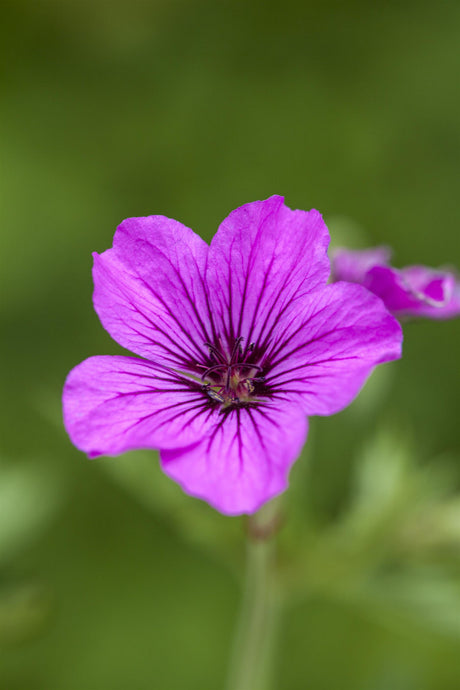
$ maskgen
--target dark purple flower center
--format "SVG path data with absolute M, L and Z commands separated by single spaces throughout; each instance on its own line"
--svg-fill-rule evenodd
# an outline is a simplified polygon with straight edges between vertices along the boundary
M 235 341 L 232 347 L 226 347 L 219 337 L 217 344 L 205 342 L 209 352 L 207 365 L 197 364 L 201 372 L 202 386 L 202 391 L 208 396 L 209 400 L 220 405 L 223 410 L 234 406 L 248 404 L 255 401 L 257 395 L 261 393 L 265 379 L 263 373 L 259 355 L 255 349 L 254 343 L 250 343 L 244 349 L 242 345 L 244 338 L 240 335 Z

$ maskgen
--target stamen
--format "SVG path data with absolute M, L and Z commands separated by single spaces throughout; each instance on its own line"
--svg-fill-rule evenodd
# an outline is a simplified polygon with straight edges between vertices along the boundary
M 209 342 L 204 343 L 210 352 L 208 362 L 212 365 L 196 364 L 197 368 L 203 370 L 201 376 L 203 383 L 201 390 L 207 394 L 210 399 L 222 405 L 222 410 L 230 406 L 248 403 L 252 398 L 253 394 L 257 395 L 256 384 L 265 382 L 265 377 L 256 374 L 261 374 L 263 370 L 262 364 L 256 364 L 249 361 L 256 345 L 251 341 L 244 349 L 241 344 L 244 340 L 244 336 L 240 336 L 235 339 L 230 353 L 229 348 L 230 342 L 224 345 L 219 337 L 216 345 Z M 254 402 L 258 401 L 254 397 Z
M 206 369 L 201 376 L 203 381 L 209 374 L 222 369 L 227 369 L 227 381 L 231 374 L 231 370 L 235 368 L 245 368 L 254 369 L 261 372 L 262 368 L 258 365 L 253 364 L 251 363 L 238 362 L 231 364 L 227 364 L 215 365 Z M 206 368 L 202 365 L 196 365 L 202 368 Z
M 250 363 L 240 362 L 230 366 L 233 366 L 243 368 L 247 368 L 254 369 L 258 371 L 262 371 L 262 367 L 258 365 Z
M 241 351 L 242 362 L 244 363 L 253 351 L 255 347 L 255 346 L 254 342 L 250 342 L 245 349 L 244 353 Z
M 219 364 L 221 365 L 216 365 L 212 367 L 206 369 L 201 376 L 202 380 L 204 380 L 209 374 L 219 370 L 224 369 L 224 370 L 228 368 L 228 364 Z
M 215 346 L 208 342 L 206 342 L 203 344 L 209 348 L 210 354 L 212 354 L 219 359 L 223 364 L 227 364 L 227 363 L 224 356 Z
M 235 355 L 240 354 L 242 357 L 242 353 L 240 349 L 240 346 L 241 342 L 245 339 L 241 336 L 239 336 L 236 340 L 233 347 L 232 354 L 231 352 L 230 365 L 234 364 L 234 359 Z

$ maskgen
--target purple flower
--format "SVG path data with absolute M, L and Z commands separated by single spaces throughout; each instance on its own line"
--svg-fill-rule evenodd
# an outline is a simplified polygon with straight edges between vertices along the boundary
M 159 449 L 163 471 L 179 483 L 186 492 L 203 499 L 225 514 L 251 513 L 286 488 L 289 470 L 302 448 L 307 436 L 307 415 L 328 415 L 343 409 L 354 398 L 376 364 L 400 357 L 402 335 L 400 327 L 379 299 L 360 286 L 344 283 L 329 285 L 328 231 L 318 211 L 291 211 L 280 196 L 238 207 L 221 225 L 210 246 L 181 223 L 161 216 L 126 219 L 117 229 L 112 249 L 94 257 L 94 306 L 106 330 L 120 344 L 144 358 L 117 356 L 92 356 L 70 372 L 64 388 L 64 420 L 73 443 L 91 457 L 116 454 L 135 449 Z
M 335 280 L 359 283 L 381 298 L 389 310 L 398 317 L 417 316 L 438 319 L 445 319 L 460 315 L 460 283 L 453 272 L 433 269 L 422 266 L 411 266 L 397 270 L 389 265 L 391 253 L 387 247 L 377 247 L 371 249 L 351 251 L 346 249 L 337 249 L 333 257 L 332 272 Z

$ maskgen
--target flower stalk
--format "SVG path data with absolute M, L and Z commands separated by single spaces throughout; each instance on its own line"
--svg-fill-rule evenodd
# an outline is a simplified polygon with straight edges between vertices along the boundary
M 246 573 L 240 617 L 237 626 L 228 682 L 226 690 L 270 690 L 272 686 L 273 666 L 279 608 L 279 594 L 276 579 L 276 560 L 274 535 L 279 524 L 279 517 L 273 502 L 249 518 L 246 563 Z

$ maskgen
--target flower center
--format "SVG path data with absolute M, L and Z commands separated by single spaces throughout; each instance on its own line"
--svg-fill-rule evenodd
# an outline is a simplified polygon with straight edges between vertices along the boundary
M 263 368 L 253 361 L 254 357 L 254 344 L 250 343 L 246 348 L 242 348 L 243 337 L 239 336 L 235 341 L 232 349 L 227 352 L 220 341 L 218 346 L 209 343 L 205 343 L 209 350 L 209 366 L 197 365 L 204 370 L 201 376 L 203 382 L 202 389 L 212 401 L 220 404 L 223 409 L 242 404 L 249 403 L 257 392 L 257 385 L 263 383 L 265 379 L 261 374 Z

